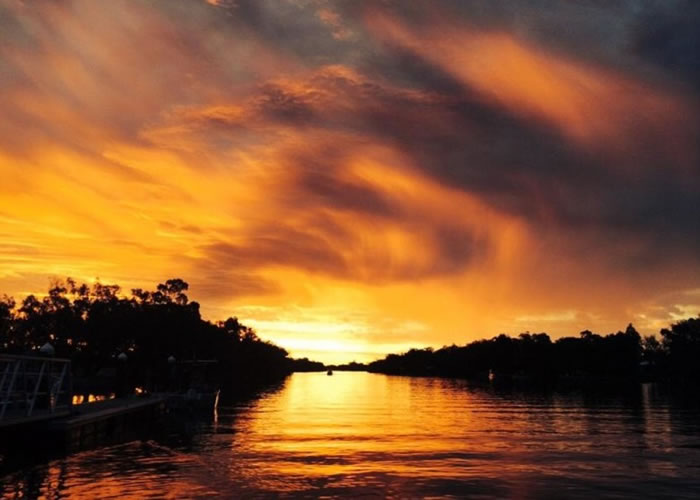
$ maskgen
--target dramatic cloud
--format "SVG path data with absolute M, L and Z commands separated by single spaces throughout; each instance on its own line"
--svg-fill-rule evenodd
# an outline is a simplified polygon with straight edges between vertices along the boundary
M 675 319 L 700 312 L 700 219 L 699 6 L 693 1 L 562 2 L 505 0 L 443 1 L 267 0 L 62 2 L 0 0 L 0 291 L 18 296 L 44 289 L 49 276 L 69 276 L 146 287 L 173 276 L 185 278 L 211 320 L 237 315 L 295 353 L 330 360 L 365 359 L 416 345 L 440 345 L 508 332 L 545 330 L 553 334 L 574 334 L 585 327 L 607 332 L 631 321 L 648 334 Z

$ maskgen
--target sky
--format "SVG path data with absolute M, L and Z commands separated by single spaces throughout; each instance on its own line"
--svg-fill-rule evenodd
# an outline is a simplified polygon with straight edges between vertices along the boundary
M 186 0 L 35 1 L 0 0 L 0 292 L 15 297 L 45 293 L 50 279 L 64 277 L 150 289 L 172 277 L 190 283 L 189 297 L 201 303 L 203 316 L 213 321 L 235 316 L 293 354 L 329 362 L 365 361 L 413 347 L 459 344 L 504 333 L 547 332 L 554 338 L 587 329 L 608 334 L 632 323 L 645 335 L 700 311 L 700 2 L 693 0 L 528 0 Z

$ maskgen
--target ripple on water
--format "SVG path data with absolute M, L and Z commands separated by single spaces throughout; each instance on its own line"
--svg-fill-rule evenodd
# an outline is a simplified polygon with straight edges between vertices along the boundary
M 697 408 L 677 404 L 674 400 L 647 388 L 620 398 L 585 398 L 579 395 L 509 394 L 471 388 L 464 382 L 425 378 L 388 377 L 374 374 L 337 372 L 331 379 L 323 374 L 294 374 L 281 389 L 252 402 L 220 408 L 217 418 L 170 429 L 157 439 L 96 450 L 38 464 L 1 478 L 0 491 L 3 497 L 140 498 L 190 498 L 255 496 L 357 496 L 394 497 L 464 496 L 490 498 L 698 498 L 700 494 L 700 413 Z

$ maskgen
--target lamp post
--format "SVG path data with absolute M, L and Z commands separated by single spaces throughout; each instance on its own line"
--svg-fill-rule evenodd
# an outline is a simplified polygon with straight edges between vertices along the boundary
M 167 362 L 169 367 L 169 379 L 168 383 L 170 391 L 175 391 L 176 386 L 175 382 L 176 376 L 176 358 L 172 354 L 167 358 Z
M 125 397 L 128 393 L 127 366 L 128 357 L 125 352 L 121 352 L 116 358 L 118 362 L 118 366 L 117 368 L 118 374 L 119 392 L 118 397 Z
M 52 361 L 48 359 L 42 362 L 42 366 L 39 373 L 39 378 L 36 385 L 33 407 L 37 407 L 43 409 L 47 408 L 53 410 L 53 405 L 51 399 L 51 379 L 53 371 Z M 55 347 L 48 341 L 39 348 L 39 355 L 46 358 L 52 358 L 55 354 Z M 46 396 L 35 394 L 41 386 L 46 392 Z

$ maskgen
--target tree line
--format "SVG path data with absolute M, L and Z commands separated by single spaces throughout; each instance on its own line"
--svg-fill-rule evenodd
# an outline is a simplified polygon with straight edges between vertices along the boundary
M 327 368 L 321 363 L 306 359 L 291 359 L 285 349 L 259 338 L 253 329 L 244 325 L 235 316 L 215 323 L 201 318 L 200 305 L 187 297 L 188 284 L 181 279 L 169 279 L 152 290 L 134 289 L 125 295 L 118 285 L 80 284 L 70 278 L 53 282 L 45 296 L 29 295 L 19 303 L 7 296 L 0 297 L 0 352 L 15 354 L 33 354 L 48 341 L 53 346 L 57 357 L 71 358 L 75 380 L 88 383 L 97 381 L 106 368 L 118 366 L 118 354 L 125 353 L 128 358 L 129 385 L 151 389 L 163 385 L 163 378 L 169 371 L 168 360 L 216 359 L 216 376 L 225 389 L 238 389 L 280 379 L 294 371 L 321 371 Z M 440 348 L 412 349 L 402 354 L 392 354 L 368 364 L 354 363 L 329 367 L 340 370 L 362 370 L 390 374 L 455 377 L 475 379 L 521 380 L 550 385 L 582 380 L 669 380 L 693 383 L 700 379 L 700 321 L 699 317 L 679 321 L 660 331 L 660 339 L 654 336 L 642 337 L 631 324 L 623 331 L 600 336 L 586 329 L 576 337 L 566 337 L 553 340 L 545 333 L 524 333 L 514 337 L 503 334 L 491 339 L 475 341 L 462 346 L 453 345 Z
M 437 376 L 529 382 L 548 385 L 557 385 L 606 381 L 641 380 L 670 381 L 695 384 L 700 378 L 700 317 L 682 320 L 660 331 L 661 340 L 654 336 L 642 337 L 631 323 L 625 330 L 602 336 L 585 329 L 578 337 L 564 337 L 554 341 L 545 333 L 524 333 L 514 337 L 503 334 L 488 340 L 480 340 L 461 346 L 453 345 L 440 348 L 412 349 L 402 354 L 391 354 L 367 365 L 369 371 L 378 373 L 425 376 Z
M 12 354 L 34 354 L 48 341 L 54 348 L 56 357 L 71 358 L 75 380 L 88 384 L 99 379 L 101 374 L 119 365 L 118 356 L 126 353 L 129 386 L 156 389 L 168 372 L 168 357 L 176 360 L 207 359 L 218 360 L 215 375 L 224 388 L 235 389 L 281 379 L 292 371 L 293 363 L 286 350 L 259 338 L 253 329 L 244 325 L 234 316 L 223 321 L 211 322 L 201 318 L 199 302 L 190 301 L 186 293 L 189 284 L 181 279 L 172 279 L 157 285 L 155 290 L 134 289 L 125 295 L 119 286 L 96 283 L 92 285 L 80 284 L 70 278 L 53 282 L 44 297 L 29 295 L 19 303 L 7 296 L 0 297 L 0 352 Z

